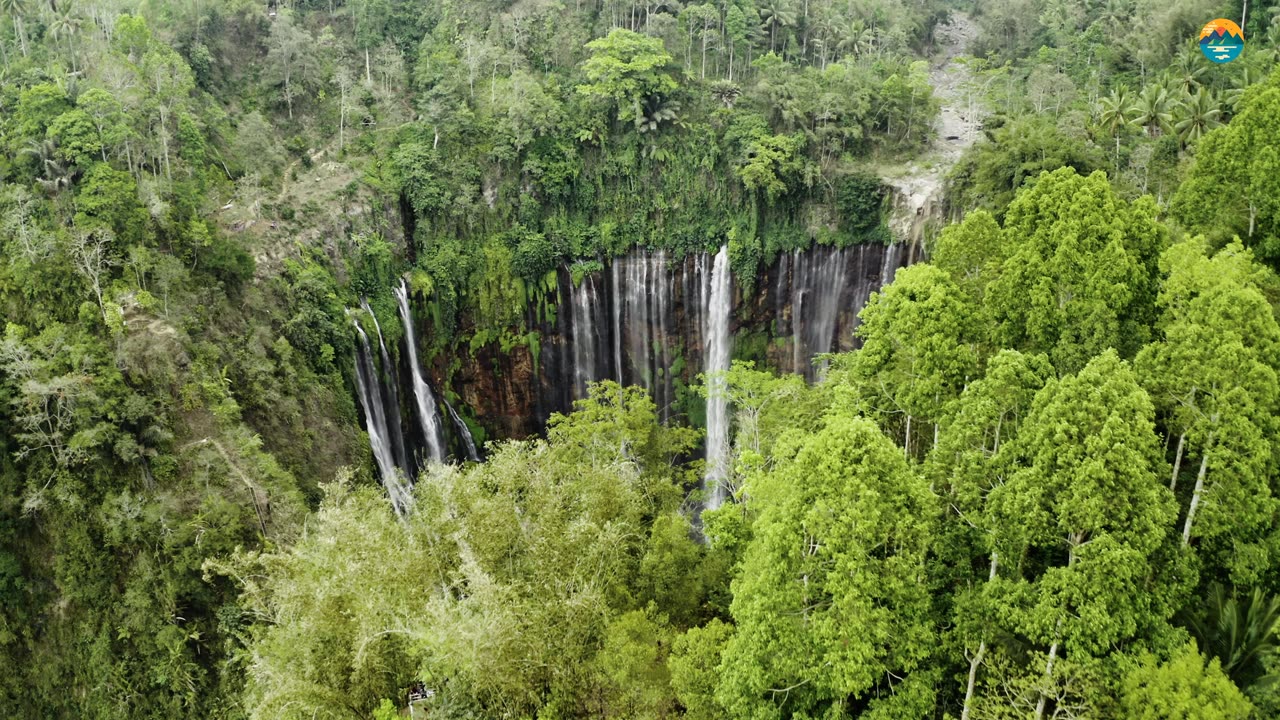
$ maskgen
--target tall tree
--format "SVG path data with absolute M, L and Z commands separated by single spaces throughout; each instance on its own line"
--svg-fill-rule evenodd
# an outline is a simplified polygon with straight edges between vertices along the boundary
M 974 308 L 947 273 L 926 263 L 899 270 L 893 282 L 871 298 L 860 315 L 861 322 L 856 332 L 864 344 L 853 356 L 848 368 L 856 385 L 860 409 L 878 418 L 897 435 L 900 427 L 905 455 L 912 457 L 913 423 L 918 431 L 919 423 L 933 423 L 932 446 L 937 444 L 939 424 L 945 405 L 957 397 L 969 381 L 977 376 L 979 362 Z
M 1170 432 L 1179 434 L 1170 488 L 1176 487 L 1184 451 L 1200 459 L 1182 531 L 1182 544 L 1189 544 L 1193 536 L 1211 543 L 1222 536 L 1227 546 L 1218 550 L 1245 582 L 1255 581 L 1257 569 L 1247 569 L 1249 555 L 1238 550 L 1258 540 L 1276 509 L 1268 479 L 1274 467 L 1273 444 L 1278 428 L 1275 417 L 1280 398 L 1276 369 L 1280 364 L 1280 330 L 1268 301 L 1255 283 L 1259 273 L 1249 253 L 1236 242 L 1209 258 L 1204 240 L 1195 238 L 1168 249 L 1163 260 L 1171 272 L 1161 295 L 1163 340 L 1144 348 L 1136 362 L 1140 375 L 1169 417 Z
M 1016 442 L 1021 466 L 990 493 L 989 504 L 996 553 L 1008 560 L 991 586 L 998 617 L 1009 618 L 1012 629 L 1048 650 L 1043 676 L 1051 679 L 1060 654 L 1095 657 L 1172 615 L 1172 587 L 1159 583 L 1161 551 L 1176 515 L 1172 494 L 1160 481 L 1163 467 L 1151 402 L 1126 363 L 1110 350 L 1090 361 L 1078 374 L 1051 382 L 1038 394 Z M 1043 718 L 1050 697 L 1042 692 L 1034 713 Z
M 928 590 L 919 582 L 932 529 L 933 501 L 923 480 L 911 470 L 899 452 L 869 420 L 836 416 L 814 435 L 793 434 L 776 452 L 780 464 L 750 488 L 758 515 L 745 559 L 733 585 L 732 613 L 737 629 L 724 651 L 717 698 L 730 717 L 813 716 L 839 712 L 849 704 L 894 707 L 905 717 L 922 712 L 931 704 L 932 684 L 921 669 L 936 636 L 928 615 Z
M 623 122 L 633 121 L 638 125 L 643 118 L 642 107 L 645 100 L 656 95 L 668 95 L 677 88 L 677 82 L 666 72 L 666 67 L 673 59 L 665 50 L 660 39 L 649 37 L 627 30 L 615 29 L 607 36 L 588 43 L 586 47 L 592 52 L 582 67 L 590 83 L 577 86 L 579 92 L 589 96 L 608 98 L 616 103 L 619 120 Z
M 28 55 L 28 47 L 24 19 L 29 10 L 27 0 L 0 0 L 0 11 L 11 18 L 24 58 Z
M 1135 122 L 1140 115 L 1140 111 L 1128 88 L 1122 85 L 1114 89 L 1109 96 L 1101 100 L 1099 105 L 1099 120 L 1102 125 L 1114 139 L 1115 146 L 1114 164 L 1118 171 L 1121 135 L 1123 131 Z
M 1227 126 L 1207 132 L 1197 147 L 1195 161 L 1171 202 L 1171 213 L 1192 231 L 1202 233 L 1218 244 L 1224 244 L 1236 234 L 1261 258 L 1275 265 L 1280 259 L 1280 74 L 1275 74 L 1243 100 L 1242 108 Z
M 961 718 L 967 720 L 971 715 L 979 671 L 999 633 L 991 620 L 990 583 L 997 578 L 1002 560 L 995 546 L 995 518 L 986 504 L 991 494 L 1017 467 L 1019 431 L 1030 411 L 1035 396 L 1054 374 L 1045 356 L 1029 356 L 1007 349 L 990 358 L 985 376 L 970 384 L 943 416 L 939 443 L 929 455 L 925 468 L 928 479 L 946 503 L 945 520 L 937 537 L 933 575 L 937 578 L 936 593 L 954 593 L 954 620 L 949 640 L 959 646 L 969 664 Z M 1004 561 L 1017 563 L 1015 557 Z
M 1129 204 L 1115 195 L 1102 172 L 1083 178 L 1070 168 L 1043 174 L 1032 189 L 1022 192 L 1009 207 L 1004 226 L 1010 251 L 997 279 L 988 286 L 986 299 L 1004 345 L 1048 354 L 1060 372 L 1078 371 L 1090 358 L 1111 347 L 1131 356 L 1147 340 L 1154 317 L 1159 253 L 1167 242 L 1167 230 L 1156 220 L 1157 206 L 1148 197 Z
M 273 24 L 268 46 L 267 64 L 273 84 L 280 86 L 281 96 L 287 105 L 289 118 L 293 119 L 293 100 L 304 93 L 308 87 L 318 80 L 319 65 L 315 52 L 315 40 L 307 30 L 298 26 L 289 12 L 284 12 Z

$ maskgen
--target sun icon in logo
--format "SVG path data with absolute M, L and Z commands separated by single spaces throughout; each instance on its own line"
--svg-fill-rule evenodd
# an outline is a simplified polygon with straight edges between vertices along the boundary
M 1199 45 L 1204 55 L 1213 62 L 1220 64 L 1228 62 L 1236 58 L 1243 49 L 1244 41 L 1243 33 L 1238 25 L 1231 20 L 1219 18 L 1207 23 L 1202 29 L 1199 36 Z

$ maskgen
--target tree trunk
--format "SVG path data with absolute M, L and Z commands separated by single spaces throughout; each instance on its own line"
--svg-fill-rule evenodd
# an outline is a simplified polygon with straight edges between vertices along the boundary
M 366 85 L 372 84 L 371 78 L 371 74 L 370 53 L 368 48 L 365 49 L 366 71 Z
M 1188 546 L 1195 516 L 1202 496 L 1207 468 L 1207 462 L 1213 439 L 1212 433 L 1203 451 L 1202 459 L 1197 478 L 1183 530 L 1183 547 Z
M 21 17 L 15 16 L 14 19 L 15 26 L 20 44 L 21 51 L 24 58 L 28 56 L 28 45 L 26 37 L 24 24 Z
M 969 720 L 970 716 L 972 698 L 974 693 L 976 682 L 976 676 L 978 668 L 984 660 L 986 649 L 985 640 L 979 644 L 979 649 L 970 663 L 967 685 L 966 695 L 962 709 L 961 720 Z
M 904 458 L 909 459 L 909 448 L 911 433 L 912 417 L 909 413 L 906 418 L 906 425 L 904 441 Z
M 1059 644 L 1055 641 L 1051 646 L 1045 671 L 1046 680 L 1051 679 L 1053 666 L 1055 662 Z M 1035 711 L 1035 716 L 1036 720 L 1043 720 L 1048 697 L 1046 693 L 1042 690 Z
M 701 54 L 701 62 L 700 79 L 705 80 L 706 53 L 707 49 L 707 22 L 705 19 L 702 33 Z
M 976 685 L 976 676 L 978 668 L 984 660 L 986 649 L 985 641 L 981 641 L 977 652 L 970 664 L 966 693 L 962 710 L 961 720 L 969 720 L 972 700 Z M 990 558 L 989 582 L 995 579 L 998 569 L 998 553 L 992 551 Z
M 1186 432 L 1180 434 L 1175 453 L 1175 461 L 1171 478 L 1170 487 L 1171 492 L 1175 490 L 1178 476 L 1183 455 Z

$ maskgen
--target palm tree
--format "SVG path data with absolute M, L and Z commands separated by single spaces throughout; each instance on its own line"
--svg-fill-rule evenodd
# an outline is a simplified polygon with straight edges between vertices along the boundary
M 637 118 L 636 127 L 640 133 L 649 133 L 656 132 L 663 123 L 667 122 L 679 124 L 678 116 L 680 104 L 669 99 L 656 95 L 646 99 L 641 116 Z
M 1137 124 L 1143 126 L 1149 136 L 1157 136 L 1171 129 L 1172 125 L 1173 110 L 1175 103 L 1172 95 L 1168 89 L 1158 84 L 1153 84 L 1146 87 L 1139 97 L 1136 104 L 1137 115 L 1133 121 Z
M 1232 82 L 1232 87 L 1226 92 L 1224 97 L 1225 105 L 1234 113 L 1238 112 L 1246 89 L 1253 84 L 1259 81 L 1258 72 L 1246 65 L 1240 74 L 1236 75 Z
M 770 35 L 770 52 L 776 51 L 776 35 L 779 27 L 790 27 L 796 23 L 796 14 L 789 6 L 787 0 L 766 0 L 764 6 L 759 9 L 759 15 L 763 21 L 762 28 L 768 28 Z
M 22 154 L 32 157 L 40 168 L 36 181 L 45 192 L 50 195 L 56 195 L 71 185 L 72 172 L 60 158 L 57 143 L 51 139 L 46 139 L 39 141 L 31 140 L 23 150 Z
M 0 0 L 0 12 L 12 18 L 19 41 L 22 53 L 25 58 L 28 54 L 28 50 L 24 24 L 24 17 L 28 11 L 27 0 Z
M 1177 58 L 1172 67 L 1174 80 L 1184 93 L 1190 94 L 1201 86 L 1201 78 L 1206 69 L 1202 59 L 1197 55 L 1193 55 L 1189 52 L 1183 52 Z
M 719 80 L 711 84 L 710 91 L 713 97 L 728 109 L 732 108 L 741 94 L 741 87 L 737 84 L 731 81 L 725 80 Z
M 1115 161 L 1118 169 L 1118 158 L 1120 147 L 1120 135 L 1122 130 L 1133 123 L 1139 115 L 1139 110 L 1126 86 L 1120 85 L 1112 90 L 1111 94 L 1100 101 L 1100 122 L 1115 139 Z
M 1208 91 L 1202 88 L 1193 95 L 1184 100 L 1181 106 L 1180 119 L 1174 126 L 1184 146 L 1196 142 L 1207 132 L 1221 125 L 1220 117 L 1221 111 L 1218 100 Z
M 874 32 L 860 19 L 856 19 L 845 28 L 837 46 L 837 50 L 851 54 L 856 58 L 860 57 L 871 49 L 874 39 Z
M 1130 3 L 1125 0 L 1107 0 L 1103 8 L 1098 21 L 1104 27 L 1121 27 L 1127 24 L 1133 16 L 1133 10 Z
M 1278 650 L 1277 624 L 1280 620 L 1280 597 L 1267 595 L 1257 589 L 1245 595 L 1228 594 L 1221 584 L 1213 583 L 1202 606 L 1193 611 L 1185 611 L 1179 614 L 1178 619 L 1197 641 L 1201 650 L 1220 659 L 1222 669 L 1243 690 L 1253 685 L 1268 684 L 1280 679 L 1267 671 L 1266 662 Z
M 68 50 L 71 55 L 73 71 L 76 67 L 75 49 L 72 39 L 80 31 L 83 20 L 69 8 L 63 12 L 56 14 L 50 22 L 47 31 L 56 44 L 63 39 L 68 40 Z

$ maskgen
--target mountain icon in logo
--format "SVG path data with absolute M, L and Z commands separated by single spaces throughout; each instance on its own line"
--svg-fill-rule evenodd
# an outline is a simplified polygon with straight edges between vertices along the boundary
M 1243 33 L 1237 24 L 1230 20 L 1220 18 L 1210 22 L 1202 28 L 1199 38 L 1199 44 L 1203 54 L 1211 61 L 1219 64 L 1228 62 L 1236 58 L 1242 50 L 1244 45 Z

